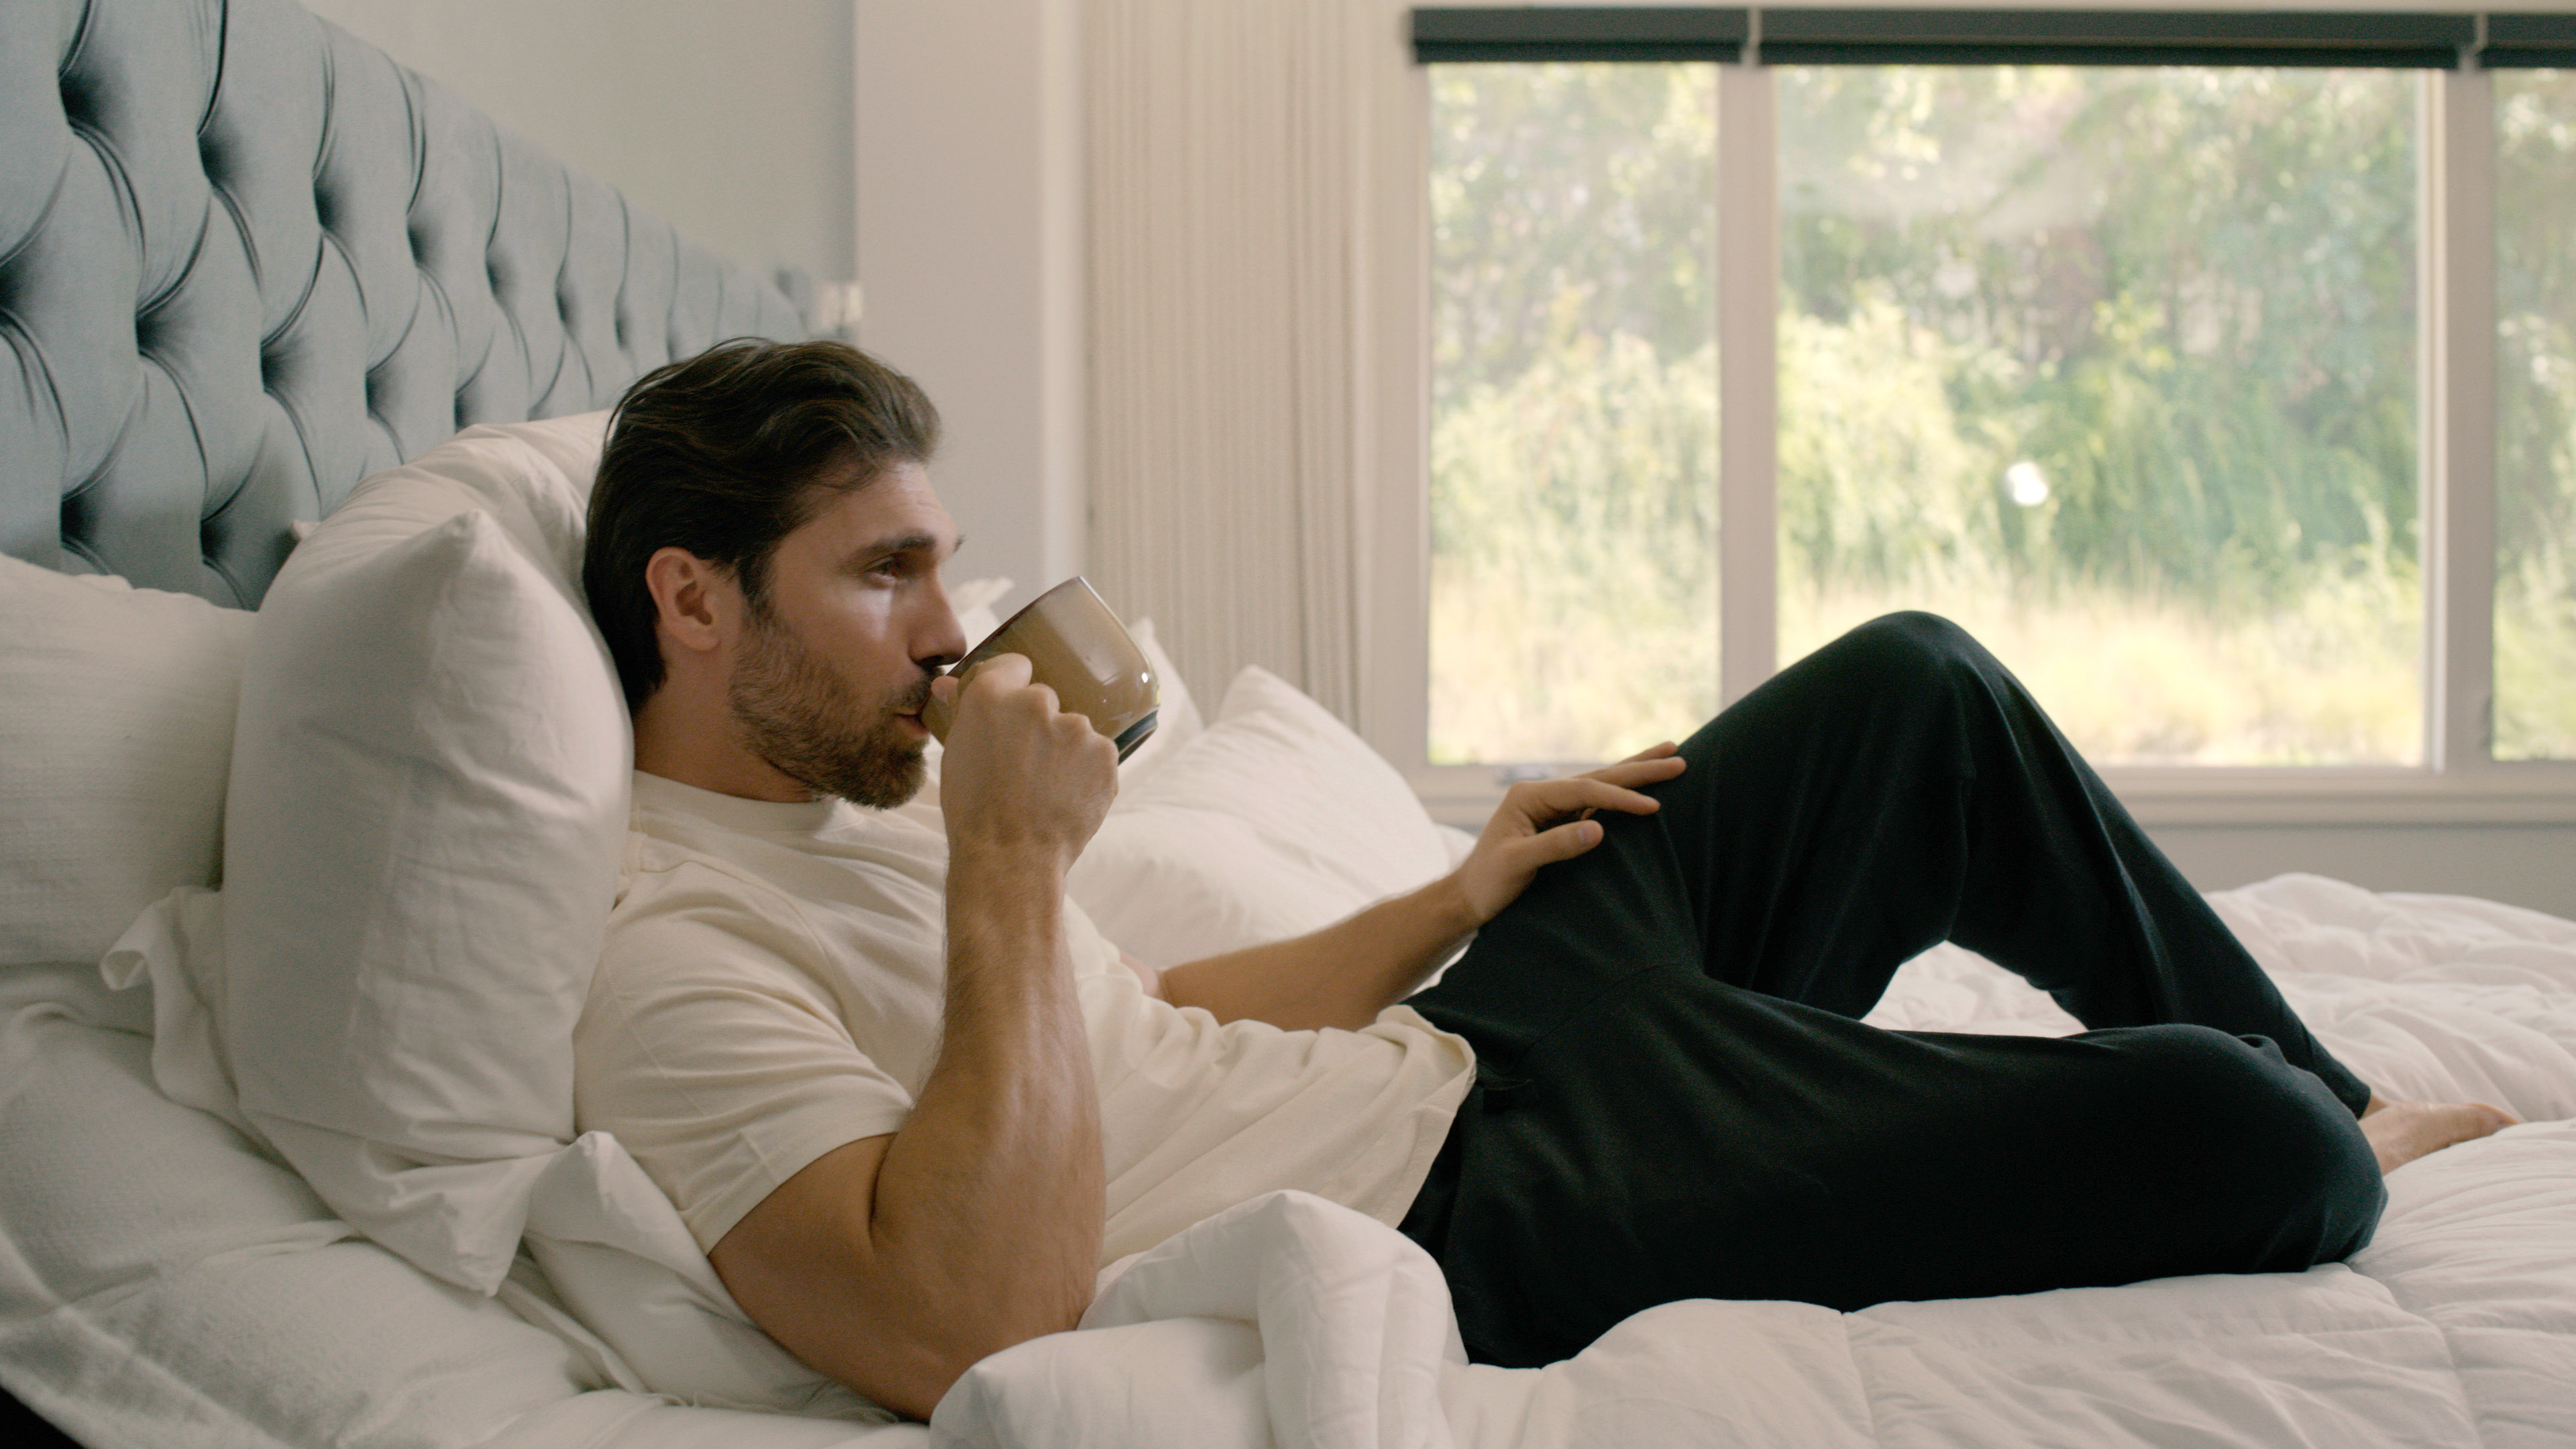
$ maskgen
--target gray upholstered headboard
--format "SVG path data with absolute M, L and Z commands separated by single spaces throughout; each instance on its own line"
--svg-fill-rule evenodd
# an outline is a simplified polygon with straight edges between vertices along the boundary
M 728 265 L 361 42 L 285 0 L 0 0 L 0 493 L 0 551 L 63 569 L 120 573 L 136 583 L 254 607 L 291 546 L 290 523 L 327 513 L 364 475 L 418 453 L 467 423 L 551 416 L 606 406 L 639 373 L 732 335 L 806 336 L 797 304 L 781 286 Z

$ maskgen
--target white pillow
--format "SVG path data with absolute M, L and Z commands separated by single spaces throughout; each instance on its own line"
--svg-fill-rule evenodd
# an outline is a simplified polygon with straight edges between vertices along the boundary
M 1068 891 L 1108 938 L 1155 966 L 1166 966 L 1316 929 L 1386 896 L 1416 886 L 1447 870 L 1453 852 L 1400 775 L 1334 716 L 1286 682 L 1258 667 L 1246 667 L 1232 683 L 1215 723 L 1180 743 L 1149 777 L 1123 793 L 1070 875 Z
M 227 982 L 219 1014 L 244 1113 L 351 1224 L 438 1277 L 488 1294 L 510 1268 L 535 1178 L 572 1134 L 570 1033 L 581 1008 L 616 885 L 628 807 L 631 737 L 613 667 L 576 592 L 583 518 L 606 415 L 471 429 L 410 464 L 370 478 L 291 556 L 258 613 L 245 670 L 225 833 Z
M 1014 587 L 1014 581 L 1004 577 L 982 577 L 958 583 L 948 590 L 951 606 L 957 613 L 963 636 L 969 649 L 1000 628 L 1002 621 L 994 605 Z
M 212 885 L 217 877 L 226 763 L 231 752 L 236 694 L 252 615 L 188 595 L 133 589 L 117 578 L 68 575 L 0 555 L 0 967 L 46 962 L 95 962 L 137 913 L 179 885 Z
M 1139 788 L 1145 779 L 1205 728 L 1200 712 L 1182 677 L 1159 642 L 1154 621 L 1150 617 L 1138 619 L 1129 630 L 1158 679 L 1159 693 L 1156 730 L 1123 761 L 1120 768 L 1120 787 L 1123 792 Z

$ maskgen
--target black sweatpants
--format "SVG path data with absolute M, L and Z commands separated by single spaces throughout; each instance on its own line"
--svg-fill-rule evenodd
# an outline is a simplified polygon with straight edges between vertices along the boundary
M 1692 736 L 1653 816 L 1604 812 L 1602 844 L 1541 874 L 1414 1009 L 1474 1045 L 1479 1077 L 1404 1228 L 1443 1264 L 1472 1357 L 1518 1367 L 1566 1358 L 1633 1311 L 1679 1298 L 1791 1299 L 1849 1310 L 1884 1301 L 2006 1294 L 2191 1273 L 2296 1270 L 2349 1255 L 2369 1240 L 2386 1195 L 2356 1118 L 2368 1090 L 2314 1041 L 2252 959 L 1991 654 L 1946 620 L 1910 613 L 1874 621 L 1781 673 Z M 1945 938 L 1976 950 L 2041 987 L 2091 1030 L 2061 1039 L 1883 1031 L 1860 1023 L 1902 961 Z

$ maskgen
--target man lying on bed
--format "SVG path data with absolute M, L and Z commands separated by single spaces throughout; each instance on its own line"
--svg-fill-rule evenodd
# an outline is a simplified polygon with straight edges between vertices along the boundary
M 1566 1357 L 1630 1312 L 1676 1298 L 1796 1299 L 1840 1308 L 2221 1271 L 2290 1271 L 2350 1254 L 2370 1238 L 2389 1166 L 2508 1121 L 2493 1108 L 2382 1104 L 2309 1036 L 2258 968 L 1991 655 L 1928 615 L 1883 618 L 1797 664 L 1692 736 L 1581 777 L 1517 786 L 1454 873 L 1309 936 L 1159 971 L 1122 957 L 1062 895 L 1066 874 L 1116 793 L 1114 748 L 1005 655 L 961 688 L 936 672 L 967 647 L 940 580 L 958 535 L 926 479 L 937 415 L 913 383 L 847 347 L 736 344 L 645 378 L 620 405 L 593 499 L 585 583 L 633 705 L 638 776 L 624 886 L 577 1039 L 580 1126 L 614 1131 L 671 1196 L 742 1307 L 805 1361 L 898 1411 L 921 1417 L 976 1358 L 1078 1321 L 1100 1266 L 1265 1190 L 1300 1187 L 1400 1226 L 1441 1261 L 1475 1357 L 1520 1366 Z M 1859 1023 L 1902 961 L 1946 937 L 2021 973 L 2095 1030 L 2065 1040 L 1885 1032 Z M 924 781 L 921 706 L 935 691 L 956 704 L 940 782 L 945 835 L 894 814 Z M 1469 932 L 1475 943 L 1434 989 L 1415 989 Z

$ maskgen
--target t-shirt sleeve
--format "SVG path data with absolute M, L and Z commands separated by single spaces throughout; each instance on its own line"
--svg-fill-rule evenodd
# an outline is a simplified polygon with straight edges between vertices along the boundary
M 810 969 L 822 948 L 798 912 L 709 867 L 691 864 L 634 880 L 613 919 L 575 1036 L 577 1124 L 614 1134 L 673 1201 L 702 1249 L 710 1249 L 752 1208 L 802 1168 L 841 1144 L 897 1131 L 913 1107 L 910 1092 L 858 1048 Z

